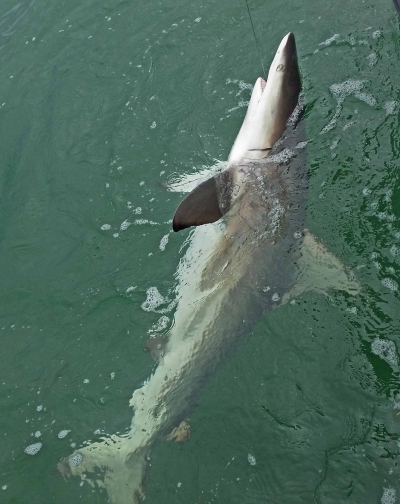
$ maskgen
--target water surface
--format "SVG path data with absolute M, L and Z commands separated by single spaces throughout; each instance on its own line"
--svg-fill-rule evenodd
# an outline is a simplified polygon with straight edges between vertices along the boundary
M 106 503 L 106 493 L 75 480 L 65 482 L 53 472 L 59 460 L 87 441 L 128 430 L 132 416 L 129 398 L 153 372 L 156 365 L 143 349 L 153 326 L 173 320 L 174 275 L 188 231 L 171 235 L 171 217 L 182 195 L 165 191 L 160 182 L 225 161 L 245 113 L 252 85 L 263 70 L 244 1 L 164 2 L 85 1 L 5 0 L 0 7 L 0 139 L 0 367 L 1 503 Z M 192 438 L 187 444 L 161 443 L 154 449 L 145 488 L 148 503 L 277 503 L 399 502 L 400 380 L 399 370 L 400 196 L 400 164 L 399 85 L 400 24 L 392 2 L 299 1 L 283 7 L 280 1 L 249 1 L 264 65 L 267 69 L 281 38 L 290 30 L 296 37 L 307 113 L 308 161 L 311 175 L 307 227 L 356 274 L 364 288 L 360 296 L 309 294 L 261 319 L 256 328 L 205 389 L 191 417 Z M 150 287 L 156 287 L 166 303 L 144 304 Z M 25 448 L 39 441 L 43 445 L 36 455 L 25 454 Z

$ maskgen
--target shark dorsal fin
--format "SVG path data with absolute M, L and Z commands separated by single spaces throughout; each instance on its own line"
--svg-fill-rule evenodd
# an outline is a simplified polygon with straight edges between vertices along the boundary
M 229 210 L 231 198 L 232 186 L 232 170 L 229 169 L 203 182 L 187 195 L 180 204 L 175 213 L 173 220 L 173 230 L 176 232 L 192 226 L 196 226 L 216 222 Z

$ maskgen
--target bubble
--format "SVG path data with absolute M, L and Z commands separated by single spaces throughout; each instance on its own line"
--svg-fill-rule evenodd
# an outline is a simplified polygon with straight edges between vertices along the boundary
M 61 439 L 65 438 L 71 431 L 72 430 L 61 430 L 58 434 L 58 438 Z
M 127 227 L 129 227 L 131 223 L 128 221 L 126 220 L 122 222 L 120 226 L 120 230 L 123 231 L 127 229 L 129 228 Z
M 399 255 L 400 255 L 400 247 L 395 245 L 393 245 L 390 249 L 390 253 L 395 257 Z
M 294 233 L 294 238 L 298 239 L 301 238 L 302 235 L 300 231 L 299 233 L 298 231 Z
M 36 431 L 34 435 L 36 438 L 42 437 L 41 436 L 41 432 L 40 431 Z
M 396 491 L 394 488 L 388 487 L 390 488 L 384 488 L 383 490 L 383 494 L 381 498 L 381 504 L 395 504 L 396 502 Z
M 115 372 L 111 372 L 110 376 L 112 381 L 113 379 L 114 381 L 115 376 Z
M 152 129 L 156 128 L 156 122 L 155 121 L 151 124 L 150 128 Z
M 384 339 L 376 338 L 371 345 L 371 351 L 376 355 L 377 355 L 386 362 L 392 367 L 398 367 L 398 357 L 395 343 L 393 341 Z
M 129 293 L 133 291 L 133 290 L 137 288 L 137 286 L 131 286 L 126 289 L 126 293 Z
M 37 406 L 36 410 L 39 412 L 42 411 L 43 407 L 43 405 L 38 405 L 40 406 Z
M 100 229 L 103 230 L 109 230 L 111 229 L 111 225 L 107 224 L 103 224 Z
M 382 281 L 383 286 L 393 291 L 397 291 L 398 289 L 398 285 L 396 281 L 390 278 L 384 278 Z
M 364 188 L 363 191 L 362 190 L 364 196 L 366 196 L 370 195 L 372 191 L 370 191 L 372 190 L 368 188 Z
M 3 485 L 2 488 L 2 490 L 6 490 L 7 489 L 7 485 Z
M 159 246 L 160 250 L 163 251 L 165 250 L 166 246 L 168 243 L 169 237 L 169 233 L 165 235 L 164 235 L 161 240 Z
M 40 450 L 42 447 L 42 443 L 38 442 L 28 446 L 28 447 L 25 448 L 24 452 L 27 454 L 32 455 L 32 456 L 37 454 Z
M 79 453 L 77 453 L 73 455 L 69 458 L 69 462 L 72 467 L 76 467 L 78 466 L 82 463 L 83 459 L 83 458 L 82 454 L 78 452 Z
M 373 32 L 372 35 L 373 38 L 376 39 L 380 38 L 382 36 L 382 32 L 381 30 L 377 30 Z
M 275 302 L 279 301 L 280 297 L 278 293 L 274 293 L 272 297 L 272 301 Z
M 151 287 L 147 290 L 146 295 L 147 295 L 145 303 L 144 301 L 141 306 L 144 311 L 153 311 L 158 307 L 166 302 L 166 300 L 160 293 L 157 288 L 158 287 Z
M 255 466 L 256 464 L 256 460 L 254 456 L 249 453 L 247 458 L 249 463 L 251 466 Z

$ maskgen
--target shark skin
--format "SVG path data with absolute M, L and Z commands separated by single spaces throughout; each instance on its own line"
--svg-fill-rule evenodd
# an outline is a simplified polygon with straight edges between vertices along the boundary
M 80 448 L 59 463 L 58 468 L 64 477 L 78 476 L 92 484 L 105 488 L 112 504 L 137 504 L 145 498 L 143 481 L 152 447 L 160 440 L 177 438 L 177 428 L 183 425 L 197 403 L 201 390 L 226 358 L 252 330 L 263 313 L 269 312 L 308 290 L 323 292 L 336 288 L 354 295 L 360 291 L 359 284 L 339 261 L 305 229 L 308 177 L 305 155 L 305 129 L 299 97 L 301 86 L 294 36 L 290 32 L 281 42 L 270 69 L 267 82 L 260 78 L 256 82 L 243 125 L 233 146 L 226 170 L 199 185 L 182 200 L 174 216 L 173 227 L 175 231 L 196 226 L 191 232 L 189 246 L 179 264 L 177 272 L 177 306 L 165 349 L 159 357 L 159 364 L 148 382 L 134 392 L 130 404 L 135 409 L 131 427 L 125 436 L 113 435 Z

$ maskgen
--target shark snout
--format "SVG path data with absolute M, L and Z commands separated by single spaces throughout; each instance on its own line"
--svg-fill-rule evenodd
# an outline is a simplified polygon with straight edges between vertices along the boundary
M 267 156 L 284 132 L 288 120 L 296 106 L 301 88 L 301 83 L 297 60 L 295 38 L 293 33 L 289 32 L 281 41 L 270 67 L 267 80 L 259 77 L 255 83 L 245 119 L 229 156 L 228 162 L 239 162 L 245 159 L 261 159 Z
M 297 65 L 297 56 L 295 38 L 293 33 L 289 32 L 282 40 L 279 46 L 271 68 L 272 71 L 280 71 L 289 70 L 293 63 Z

